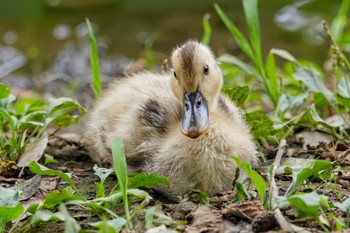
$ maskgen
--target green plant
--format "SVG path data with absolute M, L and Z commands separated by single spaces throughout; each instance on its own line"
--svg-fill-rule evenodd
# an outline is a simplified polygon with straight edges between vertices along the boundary
M 343 38 L 346 20 L 346 14 L 350 5 L 348 1 L 343 1 L 338 15 L 333 21 L 330 31 L 325 23 L 325 30 L 331 42 L 332 53 L 331 58 L 333 65 L 332 75 L 336 78 L 332 90 L 325 83 L 327 71 L 323 71 L 316 65 L 309 61 L 297 60 L 287 51 L 274 48 L 270 50 L 265 59 L 263 59 L 260 38 L 260 29 L 258 15 L 258 2 L 254 0 L 244 0 L 243 5 L 247 25 L 248 37 L 244 35 L 216 3 L 215 9 L 235 40 L 238 46 L 250 61 L 246 62 L 234 56 L 226 54 L 218 58 L 221 63 L 224 73 L 228 77 L 246 75 L 245 85 L 252 82 L 248 77 L 253 77 L 262 84 L 262 89 L 258 88 L 250 94 L 256 99 L 264 101 L 264 96 L 267 95 L 274 111 L 270 112 L 265 108 L 269 104 L 264 103 L 262 107 L 254 106 L 258 111 L 249 110 L 246 119 L 251 126 L 256 139 L 266 141 L 268 138 L 270 143 L 289 136 L 296 127 L 303 127 L 312 128 L 330 134 L 338 139 L 349 141 L 348 132 L 350 125 L 348 118 L 343 116 L 350 110 L 350 88 L 349 75 L 350 63 L 338 44 Z M 255 132 L 254 128 L 259 130 L 267 125 L 263 122 L 269 121 L 267 116 L 263 121 L 261 112 L 264 108 L 270 117 L 273 126 L 262 135 Z M 330 116 L 335 113 L 339 116 L 339 120 L 330 126 L 322 117 Z M 276 55 L 285 61 L 284 67 L 279 67 L 275 60 Z M 246 73 L 240 73 L 236 71 L 237 67 Z M 331 32 L 336 33 L 334 37 Z
M 24 210 L 23 206 L 19 203 L 19 197 L 21 196 L 21 192 L 18 190 L 6 189 L 2 187 L 0 187 L 0 195 L 1 193 L 0 200 L 0 232 L 4 232 L 5 230 L 6 224 L 17 218 L 21 215 Z
M 235 156 L 232 156 L 232 157 L 235 161 L 238 167 L 244 170 L 244 171 L 248 176 L 251 180 L 259 195 L 262 202 L 263 204 L 265 201 L 266 183 L 266 182 L 256 171 L 252 169 L 250 164 L 245 162 L 242 162 L 241 159 Z
M 118 139 L 116 139 L 112 141 L 112 151 L 114 166 L 115 172 L 117 176 L 118 180 L 118 183 L 121 190 L 124 205 L 124 209 L 126 217 L 127 223 L 128 228 L 132 228 L 132 224 L 130 216 L 129 205 L 127 194 L 128 183 L 127 168 L 126 160 L 123 147 L 122 141 Z
M 349 223 L 337 218 L 335 212 L 337 209 L 343 211 L 348 217 L 350 213 L 349 202 L 347 199 L 341 203 L 330 204 L 326 196 L 318 194 L 316 189 L 310 193 L 297 192 L 297 190 L 301 188 L 302 184 L 306 186 L 316 179 L 320 180 L 325 183 L 318 184 L 318 189 L 328 185 L 324 182 L 331 178 L 331 172 L 334 168 L 335 164 L 324 160 L 311 160 L 303 162 L 304 167 L 299 171 L 294 172 L 292 168 L 285 167 L 285 173 L 292 174 L 292 181 L 289 187 L 283 196 L 280 195 L 272 190 L 274 186 L 275 164 L 270 165 L 270 178 L 269 187 L 270 185 L 269 200 L 267 200 L 265 196 L 266 190 L 266 182 L 256 171 L 252 170 L 251 165 L 241 161 L 238 157 L 232 156 L 239 168 L 243 170 L 251 180 L 254 187 L 257 191 L 266 209 L 274 211 L 277 207 L 281 209 L 292 208 L 294 211 L 294 215 L 298 218 L 303 218 L 310 217 L 315 220 L 324 231 L 328 232 L 334 229 L 342 231 L 347 228 Z M 237 196 L 241 201 L 244 196 L 244 188 L 241 183 L 236 183 L 236 188 L 240 188 L 237 192 Z M 335 222 L 335 227 L 329 222 L 331 221 Z M 278 162 L 276 166 L 280 166 Z
M 201 41 L 201 42 L 205 44 L 209 44 L 211 38 L 212 32 L 212 30 L 209 22 L 210 16 L 211 18 L 210 14 L 205 14 L 203 17 L 203 35 Z
M 347 214 L 347 201 L 343 204 L 337 203 L 339 202 L 333 204 L 329 202 L 327 196 L 316 193 L 320 189 L 327 186 L 331 176 L 331 172 L 334 168 L 335 164 L 324 160 L 303 161 L 305 167 L 296 173 L 292 168 L 285 167 L 285 173 L 292 174 L 292 181 L 289 187 L 283 196 L 279 195 L 271 196 L 270 201 L 272 207 L 283 209 L 292 208 L 296 218 L 312 218 L 325 232 L 329 232 L 336 229 L 336 230 L 341 231 L 347 228 L 345 223 L 341 220 L 335 217 L 335 213 L 339 206 L 345 207 L 341 210 Z M 312 193 L 296 192 L 302 185 L 309 186 L 315 178 L 322 181 Z M 275 169 L 270 168 L 270 180 L 274 180 L 275 174 L 271 171 Z M 334 226 L 330 222 L 330 221 L 336 222 Z M 273 195 L 271 191 L 269 195 Z
M 31 215 L 29 223 L 23 226 L 22 230 L 29 229 L 31 225 L 35 226 L 40 223 L 52 221 L 64 221 L 66 231 L 78 232 L 80 226 L 74 218 L 69 212 L 69 206 L 73 206 L 87 212 L 92 215 L 96 215 L 100 217 L 101 221 L 88 223 L 91 226 L 98 229 L 113 228 L 113 232 L 118 232 L 126 225 L 129 229 L 133 229 L 132 220 L 140 211 L 144 209 L 151 199 L 150 195 L 146 192 L 142 190 L 134 188 L 129 188 L 125 157 L 122 143 L 118 138 L 112 142 L 112 148 L 114 164 L 114 169 L 99 168 L 95 166 L 95 173 L 100 177 L 101 181 L 96 187 L 96 199 L 88 200 L 81 195 L 71 179 L 71 174 L 49 169 L 33 160 L 29 165 L 30 170 L 35 174 L 39 174 L 45 176 L 58 176 L 66 182 L 68 186 L 61 190 L 56 190 L 48 194 L 41 205 L 33 204 L 25 209 L 19 201 L 21 195 L 21 191 L 2 188 L 0 186 L 0 196 L 4 197 L 0 200 L 0 229 L 4 229 L 7 223 L 26 213 Z M 155 174 L 147 175 L 142 173 L 130 179 L 132 186 L 146 187 L 151 188 L 155 185 L 162 184 L 169 184 L 166 178 Z M 148 211 L 148 216 L 156 216 L 154 220 L 147 219 L 149 225 L 164 223 L 169 226 L 183 224 L 183 222 L 174 221 L 170 218 L 156 212 L 154 208 Z M 114 173 L 118 176 L 118 188 L 113 190 L 107 195 L 105 194 L 104 183 L 107 177 Z M 125 217 L 118 216 L 114 211 L 115 205 L 124 204 Z M 141 200 L 133 211 L 129 211 L 129 204 L 136 203 Z M 17 223 L 11 228 L 10 232 L 16 231 Z
M 76 113 L 84 114 L 85 110 L 79 103 L 69 98 L 51 98 L 47 101 L 40 99 L 18 99 L 9 93 L 9 88 L 3 84 L 1 86 L 2 97 L 0 101 L 0 161 L 17 161 L 19 157 L 23 155 L 29 144 L 35 144 L 41 139 L 45 132 L 49 127 L 56 126 L 58 129 L 79 122 L 79 115 Z
M 89 20 L 90 19 L 86 19 L 86 23 L 88 28 L 90 41 L 90 60 L 92 76 L 92 87 L 94 94 L 96 100 L 100 97 L 102 89 L 100 74 L 99 61 L 98 51 L 97 48 L 96 41 L 91 24 Z
M 262 83 L 274 107 L 277 106 L 280 93 L 279 86 L 278 75 L 274 58 L 273 53 L 269 53 L 265 66 L 263 60 L 261 43 L 260 38 L 260 30 L 258 13 L 257 2 L 256 0 L 248 0 L 243 2 L 244 11 L 247 23 L 249 35 L 248 39 L 244 37 L 244 36 L 217 4 L 214 5 L 217 12 L 224 23 L 231 33 L 237 44 L 249 59 L 254 63 L 255 67 L 253 67 L 249 64 L 242 61 L 236 57 L 227 55 L 219 58 L 219 61 L 235 65 L 254 77 Z

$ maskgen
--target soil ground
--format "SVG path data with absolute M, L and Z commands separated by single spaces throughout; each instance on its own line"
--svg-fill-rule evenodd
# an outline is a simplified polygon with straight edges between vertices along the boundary
M 186 224 L 173 228 L 180 232 L 273 232 L 284 232 L 278 225 L 273 214 L 265 211 L 262 204 L 252 186 L 247 183 L 248 191 L 252 197 L 244 202 L 234 203 L 236 190 L 229 190 L 209 198 L 209 205 L 201 204 L 190 196 L 186 199 L 178 203 L 168 200 L 160 194 L 150 190 L 149 192 L 153 198 L 149 206 L 159 205 L 161 212 L 175 220 L 185 221 Z M 95 198 L 95 182 L 99 181 L 93 170 L 93 163 L 90 159 L 79 135 L 66 133 L 50 139 L 46 153 L 53 155 L 58 162 L 48 166 L 53 169 L 72 173 L 74 183 L 85 198 L 90 199 Z M 307 136 L 308 132 L 303 135 L 303 140 L 297 139 L 297 136 L 288 142 L 289 148 L 284 152 L 284 157 L 299 159 L 310 159 L 317 158 L 333 160 L 338 156 L 328 152 L 335 147 L 328 147 L 324 141 L 315 146 L 306 141 L 316 137 L 314 132 Z M 322 232 L 316 222 L 309 218 L 303 219 L 295 219 L 292 209 L 287 209 L 281 213 L 288 222 L 300 226 L 303 230 L 313 232 Z M 65 188 L 66 184 L 58 179 L 44 177 L 41 184 L 46 180 L 49 185 L 39 187 L 35 195 L 25 202 L 31 203 L 33 199 L 41 199 L 52 190 Z M 81 209 L 73 207 L 69 209 L 72 216 L 80 216 L 76 218 L 82 229 L 91 232 L 90 222 L 99 221 L 97 217 L 92 216 Z M 53 233 L 64 232 L 64 223 L 57 222 L 43 223 L 36 227 L 30 227 L 27 232 L 48 232 Z M 261 175 L 266 177 L 268 170 L 268 164 L 272 162 L 277 152 L 277 147 L 265 146 L 264 151 L 268 162 L 262 163 L 257 169 Z M 342 197 L 349 197 L 349 172 L 337 175 L 336 187 L 340 188 Z M 275 179 L 280 196 L 284 194 L 291 182 L 291 177 L 283 174 L 277 174 Z M 145 232 L 144 214 L 142 211 L 134 220 L 135 232 Z M 350 159 L 349 146 L 338 143 L 338 155 L 343 154 L 344 162 L 349 164 Z M 321 184 L 317 181 L 302 187 L 300 191 L 311 192 Z M 116 178 L 109 177 L 105 183 L 106 193 L 116 185 Z M 331 190 L 319 189 L 322 194 L 327 195 L 330 200 L 336 200 L 336 196 Z M 165 232 L 164 225 L 150 232 Z M 122 214 L 123 206 L 116 206 L 116 212 Z M 24 226 L 25 218 L 18 229 Z

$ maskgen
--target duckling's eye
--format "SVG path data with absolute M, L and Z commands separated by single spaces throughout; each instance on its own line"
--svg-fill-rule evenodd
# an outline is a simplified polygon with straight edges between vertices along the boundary
M 209 69 L 208 65 L 205 65 L 204 68 L 204 74 L 207 75 L 208 75 L 209 71 Z
M 177 76 L 175 70 L 174 72 L 174 76 L 177 80 Z

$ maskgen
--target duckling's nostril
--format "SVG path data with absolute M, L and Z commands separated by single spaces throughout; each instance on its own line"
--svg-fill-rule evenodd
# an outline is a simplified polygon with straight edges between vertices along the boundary
M 185 108 L 187 112 L 189 109 L 189 104 L 187 103 L 185 103 Z
M 200 108 L 202 104 L 202 101 L 200 100 L 198 100 L 196 104 L 197 108 Z

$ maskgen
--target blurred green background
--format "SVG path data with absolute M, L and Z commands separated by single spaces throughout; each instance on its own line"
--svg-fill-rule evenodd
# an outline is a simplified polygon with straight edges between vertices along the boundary
M 217 54 L 228 52 L 239 55 L 239 51 L 229 33 L 215 12 L 213 5 L 214 1 L 204 0 L 200 1 L 174 0 L 132 0 L 36 0 L 0 0 L 0 46 L 11 46 L 23 52 L 27 56 L 28 60 L 22 71 L 34 74 L 48 69 L 66 43 L 79 43 L 81 37 L 85 36 L 85 18 L 89 18 L 94 25 L 98 40 L 102 40 L 109 54 L 118 54 L 135 59 L 145 56 L 143 53 L 146 41 L 153 41 L 153 51 L 158 55 L 160 60 L 167 56 L 176 45 L 190 38 L 200 39 L 202 35 L 202 18 L 207 13 L 211 14 L 210 22 L 213 30 L 213 34 L 210 45 Z M 279 48 L 288 50 L 298 58 L 309 59 L 321 65 L 327 55 L 329 47 L 322 34 L 322 27 L 320 23 L 323 19 L 329 22 L 337 14 L 341 0 L 290 1 L 262 0 L 259 5 L 263 47 L 266 53 L 270 48 Z M 215 0 L 243 32 L 246 28 L 241 1 L 231 1 Z

